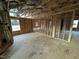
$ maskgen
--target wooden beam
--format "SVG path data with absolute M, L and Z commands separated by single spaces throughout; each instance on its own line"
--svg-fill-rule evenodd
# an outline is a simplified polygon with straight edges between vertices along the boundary
M 72 9 L 65 11 L 58 12 L 51 15 L 52 16 L 65 13 L 72 12 L 74 11 L 72 10 L 79 10 L 79 8 L 74 8 L 76 9 Z

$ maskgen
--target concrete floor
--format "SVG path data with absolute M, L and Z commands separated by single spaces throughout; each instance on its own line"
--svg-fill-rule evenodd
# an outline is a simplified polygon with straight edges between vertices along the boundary
M 48 37 L 45 35 L 38 33 L 29 33 L 31 34 L 27 34 L 19 35 L 14 37 L 14 42 L 13 46 L 8 49 L 5 54 L 2 55 L 6 58 L 4 59 L 79 59 L 79 45 L 78 47 L 79 43 L 78 41 L 77 44 L 70 42 L 72 43 L 68 43 L 62 40 L 57 39 L 53 39 L 49 37 Z
M 74 41 L 79 40 L 79 31 L 72 31 L 72 40 L 76 40 Z

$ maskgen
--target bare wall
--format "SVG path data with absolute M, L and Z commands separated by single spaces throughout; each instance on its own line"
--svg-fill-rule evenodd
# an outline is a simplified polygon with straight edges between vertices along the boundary
M 17 35 L 27 33 L 29 33 L 33 31 L 32 24 L 32 20 L 30 19 L 22 18 L 14 17 L 10 17 L 11 19 L 15 19 L 16 21 L 16 19 L 20 20 L 20 26 L 21 30 L 19 31 L 15 31 L 14 30 L 13 35 Z

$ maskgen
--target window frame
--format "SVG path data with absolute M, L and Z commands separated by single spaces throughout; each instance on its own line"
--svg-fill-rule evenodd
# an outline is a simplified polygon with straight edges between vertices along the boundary
M 13 32 L 17 31 L 21 31 L 21 29 L 20 20 L 16 19 L 11 19 L 11 24 L 12 30 Z M 17 20 L 18 24 L 18 26 L 14 26 L 15 29 L 13 29 L 12 22 L 12 20 Z M 16 29 L 17 28 L 19 29 Z

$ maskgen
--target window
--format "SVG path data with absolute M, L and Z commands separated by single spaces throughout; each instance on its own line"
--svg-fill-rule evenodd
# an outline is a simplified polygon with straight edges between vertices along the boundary
M 10 12 L 10 14 L 9 12 L 10 16 L 17 16 L 17 14 L 15 13 Z
M 74 20 L 73 23 L 73 28 L 77 28 L 78 27 L 78 23 L 79 21 L 78 20 Z
M 40 26 L 39 22 L 33 22 L 35 23 L 34 26 L 33 30 L 35 31 L 40 30 Z
M 18 12 L 17 14 L 18 10 L 16 8 L 14 9 L 10 9 L 9 14 L 11 16 L 18 16 Z
M 39 26 L 39 23 L 37 22 L 35 22 L 35 26 Z
M 20 27 L 20 22 L 21 21 L 12 19 L 11 22 L 12 27 L 12 31 L 20 31 L 21 30 Z

